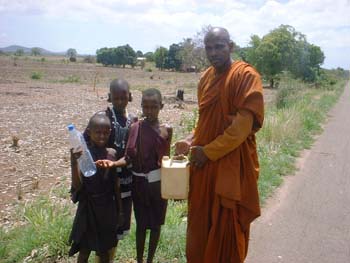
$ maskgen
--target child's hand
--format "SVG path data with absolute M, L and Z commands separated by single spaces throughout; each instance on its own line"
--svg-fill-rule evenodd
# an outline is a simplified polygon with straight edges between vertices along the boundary
M 175 143 L 175 155 L 187 155 L 189 153 L 191 144 L 186 140 L 180 140 Z
M 79 151 L 74 151 L 74 150 L 72 147 L 70 150 L 71 162 L 73 163 L 77 162 L 77 161 L 80 157 L 82 154 L 82 150 L 80 149 L 76 149 Z
M 115 166 L 114 163 L 114 161 L 108 160 L 97 160 L 95 163 L 97 167 L 104 168 L 110 168 Z
M 165 126 L 161 126 L 159 127 L 160 131 L 160 135 L 163 139 L 167 140 L 169 135 L 168 132 L 167 127 Z
M 174 160 L 176 160 L 181 161 L 186 159 L 184 155 L 182 154 L 178 155 L 176 155 L 171 158 Z

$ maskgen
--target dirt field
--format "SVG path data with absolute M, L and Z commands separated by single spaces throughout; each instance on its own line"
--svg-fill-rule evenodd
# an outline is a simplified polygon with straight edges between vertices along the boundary
M 73 63 L 67 64 L 57 61 L 49 61 L 43 62 L 21 59 L 15 62 L 18 66 L 14 66 L 13 60 L 8 57 L 0 57 L 0 114 L 1 118 L 0 129 L 0 214 L 3 224 L 7 217 L 7 212 L 12 209 L 12 204 L 18 202 L 18 197 L 24 201 L 48 189 L 69 179 L 69 161 L 66 125 L 73 122 L 80 130 L 85 128 L 88 119 L 94 112 L 107 108 L 106 98 L 108 91 L 108 84 L 113 78 L 122 77 L 129 81 L 132 89 L 134 99 L 129 108 L 130 112 L 140 114 L 140 90 L 150 87 L 156 87 L 162 89 L 166 104 L 161 114 L 162 121 L 169 122 L 175 127 L 177 133 L 181 132 L 180 122 L 184 119 L 184 115 L 191 115 L 195 104 L 195 97 L 196 85 L 199 75 L 194 73 L 184 74 L 169 72 L 148 72 L 137 69 L 126 69 L 99 67 L 92 64 Z M 185 88 L 185 102 L 179 110 L 179 105 L 173 97 L 177 88 Z M 31 80 L 31 72 L 40 72 L 42 76 L 41 80 Z M 14 136 L 19 137 L 19 147 L 12 147 Z M 95 75 L 97 74 L 96 91 L 93 90 Z
M 37 58 L 22 58 L 15 61 L 9 57 L 0 56 L 0 175 L 0 225 L 6 225 L 10 223 L 10 214 L 18 202 L 25 202 L 40 194 L 51 190 L 53 186 L 69 183 L 69 160 L 66 125 L 73 122 L 79 130 L 83 130 L 87 123 L 88 118 L 96 111 L 105 109 L 108 104 L 106 100 L 109 82 L 114 78 L 121 77 L 126 79 L 130 83 L 134 99 L 129 108 L 129 112 L 140 114 L 140 100 L 141 90 L 151 87 L 159 88 L 165 98 L 165 107 L 160 116 L 162 121 L 170 123 L 175 128 L 175 135 L 179 137 L 185 132 L 186 120 L 192 119 L 193 111 L 196 107 L 196 87 L 200 74 L 192 73 L 161 72 L 154 69 L 150 72 L 139 69 L 108 68 L 86 63 L 66 63 L 56 58 L 45 58 L 44 63 Z M 185 102 L 181 104 L 174 97 L 175 91 L 180 88 L 185 90 Z M 30 79 L 34 71 L 41 74 L 41 79 L 37 80 Z M 19 140 L 19 146 L 12 146 L 16 136 Z M 267 93 L 267 100 L 271 96 Z M 94 82 L 96 86 L 94 91 Z

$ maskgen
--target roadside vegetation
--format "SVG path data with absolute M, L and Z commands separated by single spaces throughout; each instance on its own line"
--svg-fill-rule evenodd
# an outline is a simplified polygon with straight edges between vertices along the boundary
M 303 149 L 310 148 L 316 135 L 322 131 L 322 126 L 327 117 L 328 112 L 342 93 L 346 82 L 349 77 L 340 70 L 335 70 L 331 71 L 324 71 L 322 79 L 319 83 L 312 85 L 289 77 L 285 75 L 281 77 L 280 86 L 277 92 L 274 102 L 267 105 L 266 108 L 264 125 L 261 131 L 257 135 L 257 139 L 260 164 L 260 168 L 259 189 L 262 203 L 270 196 L 274 189 L 280 185 L 283 180 L 283 176 L 291 174 L 296 170 L 295 161 Z

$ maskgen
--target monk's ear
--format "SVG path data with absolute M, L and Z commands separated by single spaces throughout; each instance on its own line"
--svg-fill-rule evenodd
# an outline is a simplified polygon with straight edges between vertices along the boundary
M 234 50 L 234 45 L 233 41 L 230 40 L 229 43 L 230 52 L 232 53 Z
M 131 102 L 132 102 L 133 99 L 132 94 L 133 93 L 129 92 L 129 97 L 128 101 Z
M 108 93 L 108 95 L 107 102 L 111 102 L 111 93 Z
M 160 105 L 160 109 L 163 109 L 164 105 L 162 102 Z

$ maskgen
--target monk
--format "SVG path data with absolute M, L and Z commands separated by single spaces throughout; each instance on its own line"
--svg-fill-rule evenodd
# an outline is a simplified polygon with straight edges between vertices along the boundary
M 257 184 L 259 172 L 259 167 L 255 137 L 255 133 L 262 127 L 264 115 L 264 108 L 262 84 L 260 76 L 255 69 L 245 62 L 232 61 L 233 44 L 227 30 L 223 28 L 212 28 L 206 35 L 204 41 L 207 58 L 212 66 L 206 70 L 199 81 L 198 92 L 199 118 L 193 135 L 176 143 L 175 150 L 176 154 L 186 154 L 190 152 L 191 165 L 190 180 L 190 187 L 188 203 L 188 220 L 186 254 L 188 263 L 242 263 L 246 257 L 248 249 L 250 223 L 260 215 L 259 198 Z

